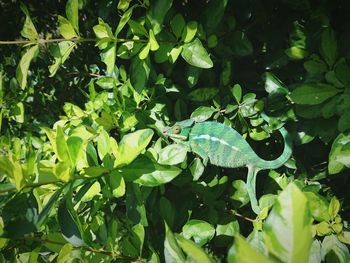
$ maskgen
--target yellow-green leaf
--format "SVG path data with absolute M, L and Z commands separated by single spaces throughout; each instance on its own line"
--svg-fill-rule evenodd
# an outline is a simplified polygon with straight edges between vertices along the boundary
M 30 40 L 34 40 L 38 38 L 38 34 L 34 25 L 30 17 L 29 12 L 25 5 L 21 3 L 20 2 L 20 7 L 23 12 L 26 16 L 25 22 L 21 32 L 21 35 L 25 38 L 29 39 Z
M 27 76 L 30 64 L 32 60 L 36 55 L 38 50 L 38 45 L 35 45 L 28 49 L 27 49 L 25 53 L 22 57 L 17 67 L 16 72 L 16 77 L 19 83 L 21 88 L 23 89 L 26 87 L 27 81 Z
M 79 34 L 78 12 L 79 6 L 79 0 L 68 0 L 66 6 L 66 15 L 71 24 L 75 30 L 76 33 Z
M 58 20 L 60 25 L 59 27 L 59 31 L 62 36 L 66 39 L 71 39 L 77 37 L 77 35 L 72 24 L 71 25 L 70 21 L 65 18 L 61 16 L 58 16 Z
M 118 150 L 118 154 L 115 163 L 116 166 L 121 166 L 129 164 L 144 150 L 150 141 L 154 133 L 153 130 L 149 129 L 142 129 L 144 130 L 139 130 L 135 132 L 125 135 L 122 139 L 119 144 Z

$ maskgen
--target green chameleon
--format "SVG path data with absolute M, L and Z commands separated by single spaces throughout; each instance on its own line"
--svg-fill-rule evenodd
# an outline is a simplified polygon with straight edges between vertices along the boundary
M 257 214 L 261 211 L 256 196 L 256 178 L 258 171 L 266 169 L 275 169 L 281 166 L 290 158 L 292 151 L 292 141 L 287 131 L 282 126 L 279 130 L 284 139 L 284 150 L 280 157 L 271 161 L 267 161 L 260 158 L 238 132 L 230 127 L 220 123 L 211 121 L 197 122 L 191 119 L 178 122 L 173 127 L 166 127 L 163 131 L 163 135 L 170 137 L 173 141 L 186 145 L 190 151 L 198 155 L 202 158 L 204 166 L 209 160 L 211 164 L 222 167 L 231 168 L 244 167 L 248 167 L 247 187 L 252 209 Z

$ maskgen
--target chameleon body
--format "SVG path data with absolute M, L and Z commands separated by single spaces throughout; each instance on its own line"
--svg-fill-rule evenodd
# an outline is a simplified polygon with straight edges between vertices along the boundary
M 181 122 L 176 123 L 173 127 L 168 127 L 164 129 L 163 133 L 171 138 L 176 142 L 187 145 L 190 151 L 200 156 L 203 160 L 205 166 L 208 161 L 212 164 L 217 166 L 229 168 L 248 167 L 247 188 L 253 211 L 257 214 L 261 211 L 257 201 L 255 188 L 256 175 L 260 170 L 269 169 L 275 169 L 283 165 L 289 158 L 292 151 L 291 147 L 292 143 L 287 131 L 283 128 L 278 129 L 284 138 L 284 150 L 280 157 L 271 161 L 267 161 L 260 158 L 253 150 L 243 137 L 235 130 L 230 127 L 220 123 L 211 121 L 199 122 L 189 119 Z

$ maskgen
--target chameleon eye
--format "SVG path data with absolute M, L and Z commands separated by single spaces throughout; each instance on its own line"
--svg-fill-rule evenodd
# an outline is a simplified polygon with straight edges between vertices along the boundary
M 179 134 L 181 132 L 181 128 L 178 126 L 174 126 L 173 129 L 173 133 L 175 134 Z

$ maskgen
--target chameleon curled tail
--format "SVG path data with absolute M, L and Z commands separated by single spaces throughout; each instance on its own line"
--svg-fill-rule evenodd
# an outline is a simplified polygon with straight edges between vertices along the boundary
M 287 131 L 282 126 L 279 130 L 284 139 L 284 150 L 280 157 L 271 161 L 267 161 L 260 158 L 253 150 L 243 137 L 236 131 L 230 127 L 221 123 L 209 121 L 199 122 L 189 119 L 177 123 L 172 127 L 167 127 L 163 130 L 164 135 L 168 136 L 178 143 L 184 144 L 188 146 L 189 150 L 200 156 L 205 164 L 209 161 L 214 165 L 229 168 L 248 167 L 247 188 L 253 211 L 257 214 L 261 211 L 256 197 L 256 178 L 257 174 L 260 170 L 271 169 L 275 169 L 283 165 L 289 158 L 292 152 L 292 141 Z

